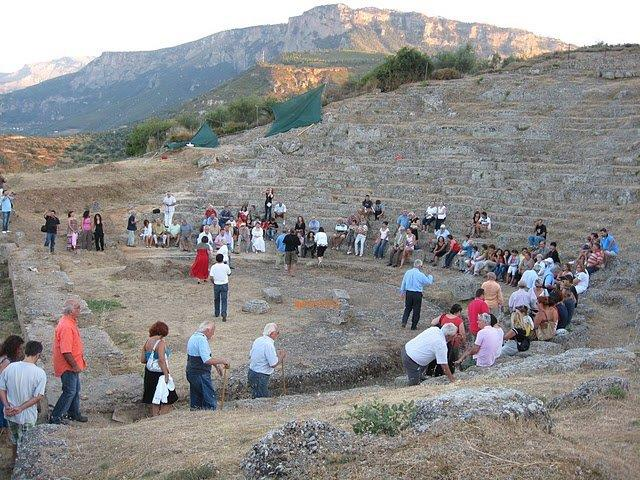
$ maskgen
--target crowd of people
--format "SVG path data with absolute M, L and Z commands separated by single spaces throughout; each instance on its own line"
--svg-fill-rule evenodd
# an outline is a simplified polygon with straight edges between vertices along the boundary
M 0 397 L 3 407 L 0 411 L 0 428 L 9 428 L 14 449 L 20 443 L 25 433 L 35 426 L 38 418 L 38 404 L 44 399 L 47 377 L 43 369 L 36 365 L 42 356 L 43 346 L 37 341 L 24 342 L 18 335 L 10 335 L 0 346 Z M 53 374 L 60 379 L 62 388 L 60 396 L 48 416 L 50 424 L 68 424 L 72 422 L 87 422 L 89 418 L 81 413 L 81 374 L 87 367 L 83 342 L 78 323 L 81 308 L 78 300 L 70 299 L 65 302 L 61 316 L 55 328 L 52 351 Z M 167 342 L 170 327 L 162 321 L 156 321 L 149 329 L 149 336 L 142 346 L 140 354 L 140 362 L 145 365 L 142 392 L 142 402 L 150 407 L 150 414 L 154 416 L 167 413 L 178 399 L 169 364 L 172 351 Z M 190 337 L 186 345 L 186 378 L 189 385 L 189 404 L 192 410 L 200 409 L 215 410 L 217 406 L 217 396 L 211 379 L 212 367 L 222 376 L 225 369 L 229 369 L 229 362 L 226 358 L 213 356 L 210 344 L 215 332 L 215 324 L 211 321 L 203 321 Z M 247 376 L 253 398 L 270 397 L 269 380 L 276 367 L 284 362 L 287 353 L 274 347 L 280 332 L 276 323 L 267 323 L 262 333 L 248 349 L 250 360 Z

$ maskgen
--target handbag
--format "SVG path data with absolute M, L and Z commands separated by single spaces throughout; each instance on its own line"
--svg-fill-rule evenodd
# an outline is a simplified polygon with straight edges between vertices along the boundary
M 159 358 L 155 358 L 155 354 L 157 346 L 160 342 L 162 340 L 157 340 L 153 347 L 153 349 L 146 363 L 146 367 L 149 371 L 154 372 L 162 372 L 162 370 L 159 363 Z
M 47 227 L 46 225 L 42 225 L 40 229 L 40 230 L 42 233 L 46 233 L 47 231 Z

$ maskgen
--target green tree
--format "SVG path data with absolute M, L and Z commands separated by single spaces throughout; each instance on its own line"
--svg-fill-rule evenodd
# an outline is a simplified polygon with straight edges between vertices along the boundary
M 437 53 L 434 60 L 436 69 L 453 68 L 462 73 L 469 73 L 475 71 L 478 59 L 472 45 L 468 43 L 454 50 L 444 51 Z
M 433 72 L 433 64 L 428 56 L 413 48 L 403 47 L 394 55 L 389 57 L 383 63 L 367 74 L 360 80 L 360 85 L 364 87 L 375 87 L 379 88 L 383 91 L 389 91 L 397 89 L 400 85 L 425 79 Z
M 146 152 L 147 146 L 150 138 L 153 137 L 159 145 L 162 142 L 166 133 L 174 124 L 173 120 L 155 118 L 151 118 L 136 125 L 127 137 L 125 147 L 127 155 L 132 156 L 142 155 Z
M 181 126 L 191 131 L 198 129 L 200 125 L 200 121 L 196 115 L 192 113 L 183 113 L 175 118 L 176 124 Z

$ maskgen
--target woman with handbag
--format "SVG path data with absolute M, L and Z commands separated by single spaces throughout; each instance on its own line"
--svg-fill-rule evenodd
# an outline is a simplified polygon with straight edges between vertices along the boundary
M 160 321 L 153 324 L 149 330 L 149 337 L 143 346 L 140 358 L 141 363 L 145 364 L 144 379 L 144 386 L 142 403 L 151 405 L 151 415 L 156 416 L 167 413 L 171 410 L 171 405 L 176 402 L 178 398 L 174 388 L 169 388 L 173 382 L 170 376 L 168 361 L 171 351 L 167 346 L 165 338 L 168 336 L 169 330 L 167 324 Z M 158 384 L 161 379 L 167 384 L 168 394 L 165 401 L 154 403 L 154 397 L 159 389 Z

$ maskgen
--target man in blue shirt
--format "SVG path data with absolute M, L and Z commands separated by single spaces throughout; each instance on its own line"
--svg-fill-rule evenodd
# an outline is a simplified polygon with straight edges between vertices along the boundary
M 411 329 L 416 330 L 420 318 L 422 298 L 422 291 L 425 286 L 433 284 L 433 276 L 424 274 L 421 270 L 423 264 L 422 260 L 418 259 L 414 261 L 414 267 L 405 273 L 400 289 L 401 296 L 405 298 L 405 307 L 402 319 L 402 327 L 405 328 L 410 314 L 412 313 L 412 322 Z
M 280 268 L 280 265 L 284 264 L 285 250 L 284 238 L 285 238 L 287 234 L 285 230 L 275 239 L 276 251 L 276 268 Z
M 2 214 L 2 233 L 9 233 L 9 228 L 10 216 L 12 211 L 13 203 L 13 194 L 10 192 L 3 192 L 0 198 L 0 203 Z
M 408 229 L 411 223 L 410 219 L 406 210 L 403 210 L 399 216 L 397 218 L 397 222 L 396 220 L 397 227 L 396 231 L 400 228 L 398 227 L 403 227 L 405 230 Z
M 213 366 L 217 369 L 218 374 L 222 376 L 222 369 L 221 365 L 225 368 L 229 368 L 229 362 L 225 359 L 221 357 L 212 357 L 209 341 L 214 336 L 215 326 L 212 322 L 205 321 L 201 323 L 198 329 L 189 339 L 187 345 L 187 357 L 186 376 L 190 386 L 190 406 L 192 410 L 199 409 L 215 410 L 217 405 L 216 395 L 211 378 L 211 367 Z
M 606 228 L 602 228 L 600 231 L 600 244 L 601 248 L 605 255 L 605 260 L 608 260 L 608 257 L 614 257 L 618 255 L 619 251 L 619 247 L 614 237 L 610 234 L 608 232 Z

